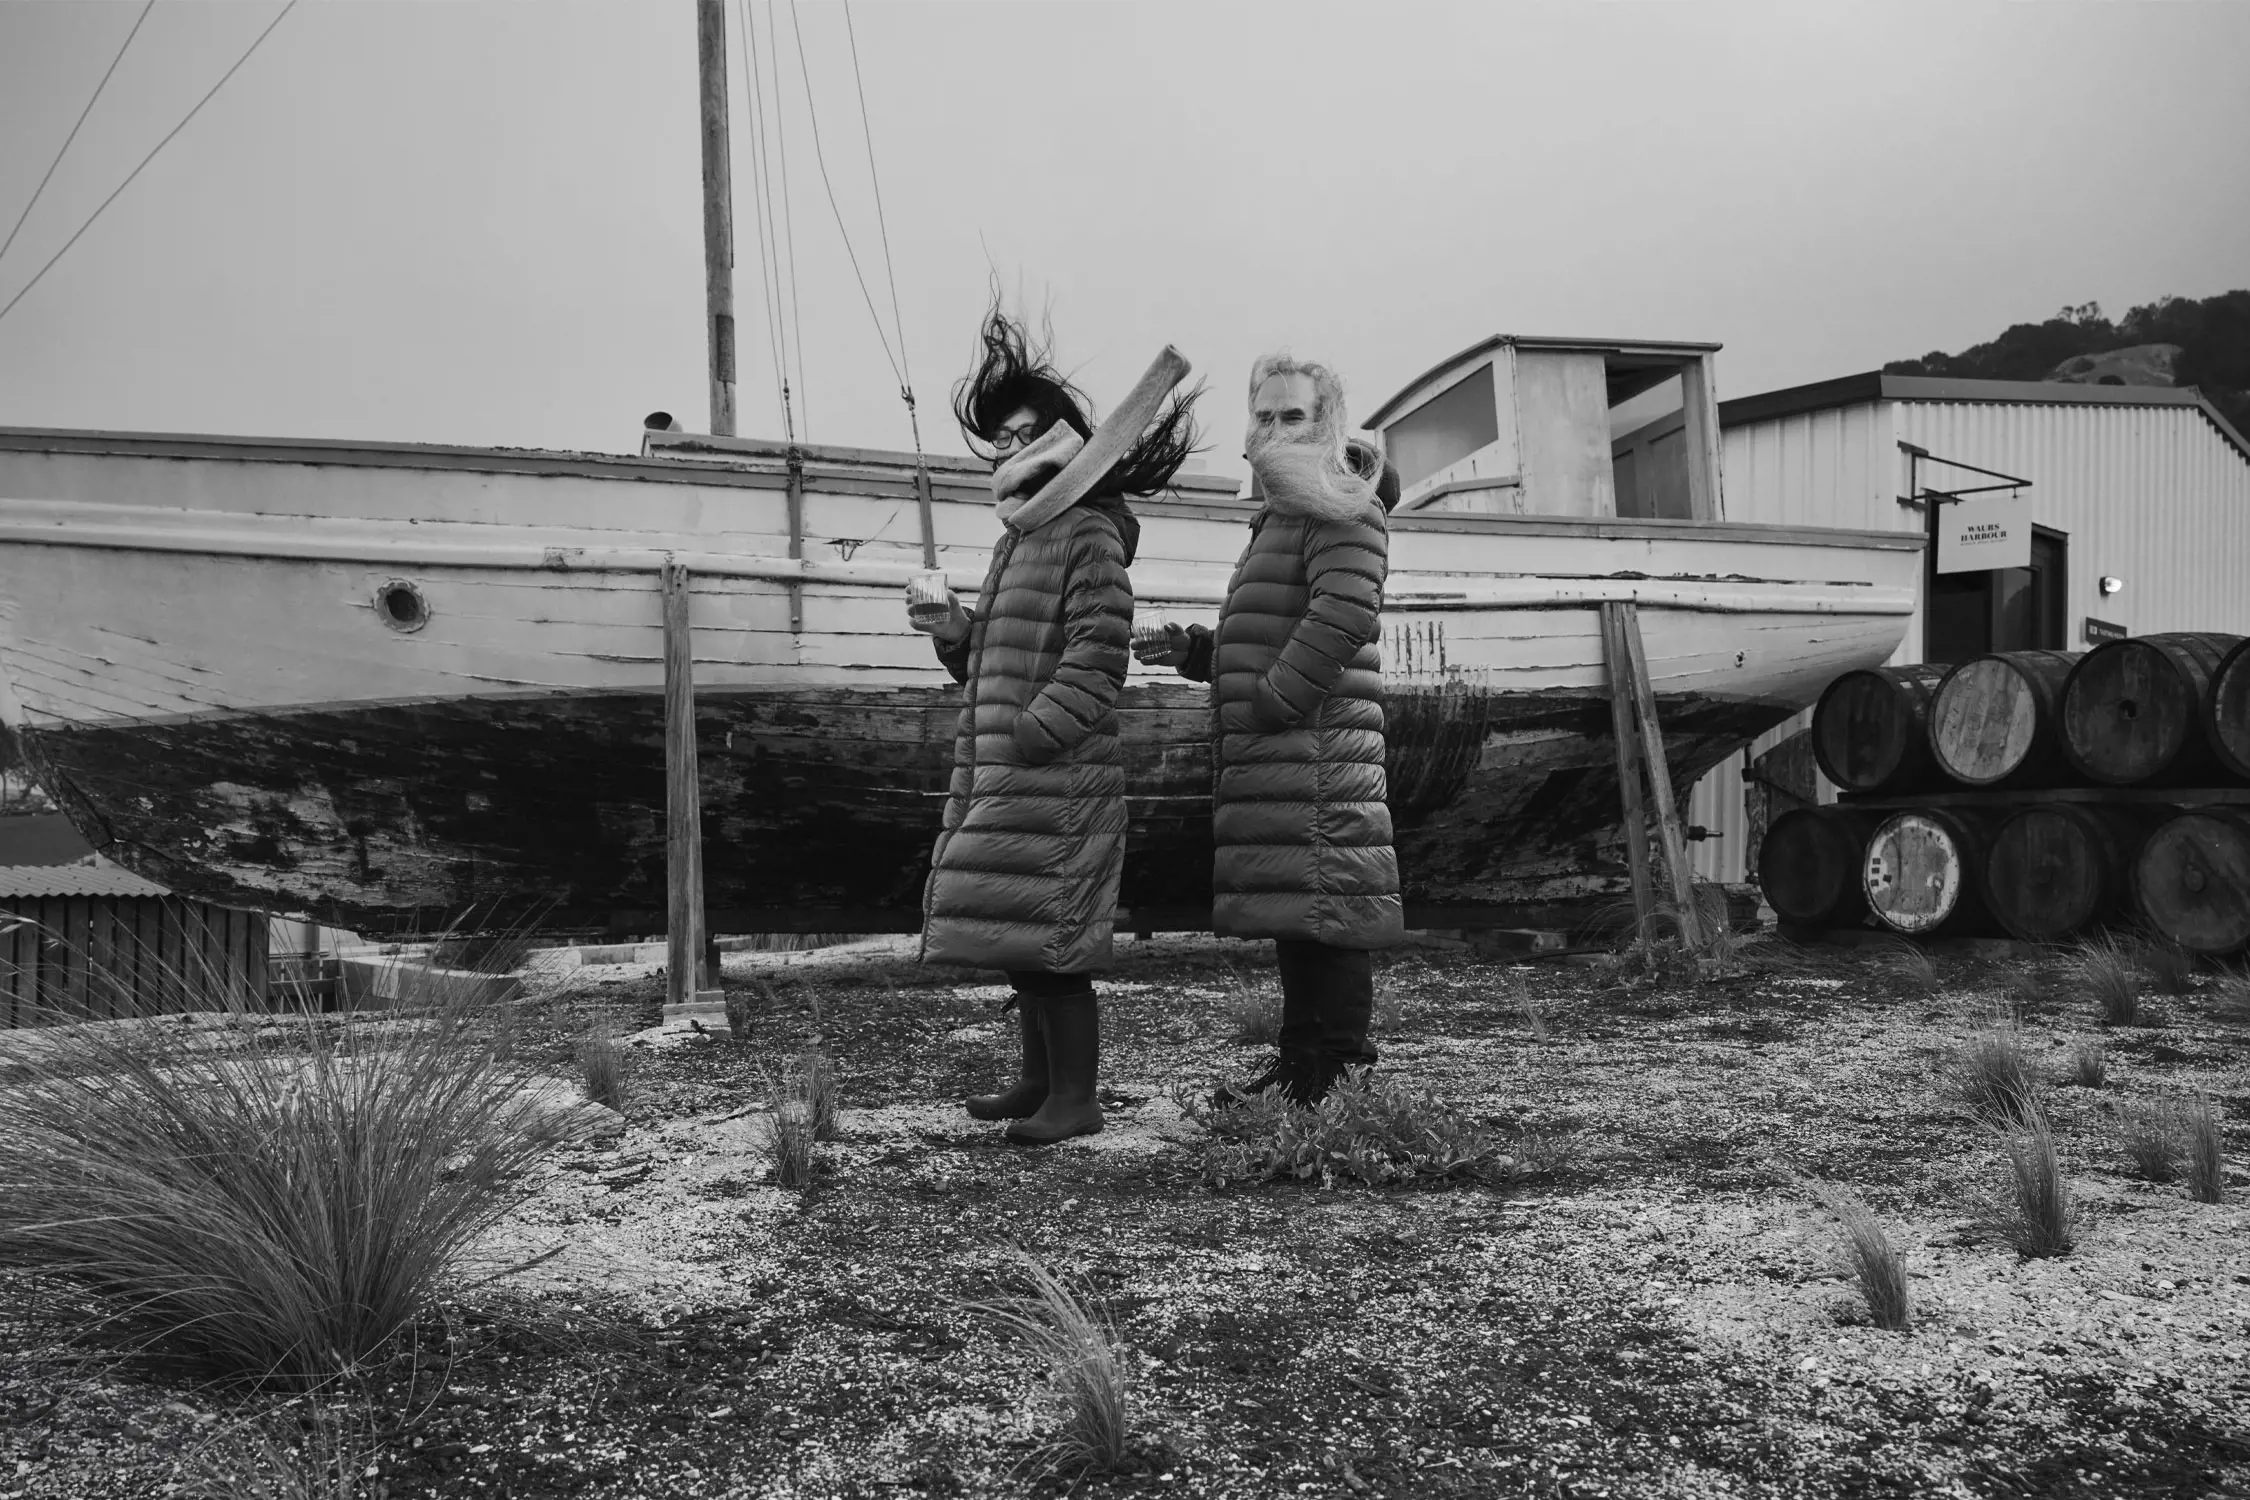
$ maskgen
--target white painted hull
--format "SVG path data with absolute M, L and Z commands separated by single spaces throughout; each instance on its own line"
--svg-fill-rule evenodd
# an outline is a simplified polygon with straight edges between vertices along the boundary
M 137 814 L 119 757 L 152 732 L 423 710 L 522 716 L 538 705 L 656 697 L 662 686 L 657 568 L 670 555 L 690 566 L 698 694 L 709 703 L 897 702 L 922 739 L 953 690 L 922 637 L 905 628 L 901 586 L 925 556 L 911 468 L 896 455 L 808 452 L 797 558 L 792 558 L 786 466 L 776 454 L 697 460 L 0 432 L 0 716 L 47 765 L 82 828 L 161 879 L 210 865 L 225 896 L 340 915 L 439 911 L 495 892 L 455 868 L 507 859 L 430 845 L 443 878 L 345 878 L 277 835 L 243 857 L 211 823 L 229 794 L 173 788 L 171 812 Z M 1599 701 L 1606 685 L 1595 605 L 1610 598 L 1638 601 L 1658 696 L 1669 704 L 1737 705 L 1778 722 L 1840 672 L 1885 660 L 1903 634 L 1920 562 L 1910 537 L 1758 527 L 1416 515 L 1397 518 L 1386 613 L 1389 678 L 1400 690 L 1504 700 Z M 1143 617 L 1213 621 L 1251 509 L 1218 481 L 1188 479 L 1181 498 L 1136 505 L 1144 529 L 1133 577 Z M 1127 687 L 1156 780 L 1135 790 L 1157 811 L 1203 795 L 1192 773 L 1201 691 L 1137 665 Z M 960 463 L 933 464 L 932 543 L 958 590 L 974 593 L 996 528 L 978 471 Z M 261 798 L 281 797 L 306 842 L 362 843 L 315 767 L 295 788 L 246 787 L 227 816 L 254 827 Z M 1529 743 L 1596 765 L 1609 753 L 1604 733 L 1493 722 L 1477 753 L 1498 772 Z M 380 596 L 403 581 L 427 603 L 427 621 L 409 632 L 387 624 Z M 1716 759 L 1766 725 L 1697 738 L 1685 760 Z

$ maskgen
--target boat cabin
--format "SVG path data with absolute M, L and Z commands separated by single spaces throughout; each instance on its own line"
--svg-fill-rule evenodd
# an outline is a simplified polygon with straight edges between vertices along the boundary
M 1468 349 L 1421 376 L 1377 410 L 1363 425 L 1380 433 L 1403 486 L 1399 510 L 1507 515 L 1722 520 L 1712 358 L 1720 345 L 1500 335 Z

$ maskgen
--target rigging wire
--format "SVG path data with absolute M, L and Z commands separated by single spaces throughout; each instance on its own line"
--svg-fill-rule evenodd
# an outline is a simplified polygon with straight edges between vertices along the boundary
M 0 310 L 0 321 L 6 317 L 92 226 L 115 200 L 197 115 L 255 53 L 285 17 L 296 8 L 298 0 L 289 0 L 220 79 L 155 146 L 27 283 Z
M 147 0 L 87 102 L 5 240 L 0 242 L 0 261 L 4 259 L 43 192 L 70 148 L 153 7 L 156 0 Z
M 762 303 L 766 313 L 769 355 L 773 368 L 776 398 L 782 409 L 785 435 L 791 427 L 778 307 L 777 271 L 771 240 L 769 201 L 762 152 L 764 144 L 763 113 L 756 70 L 751 65 L 748 0 L 736 0 L 738 50 L 742 58 L 752 133 L 748 152 L 753 180 L 754 221 L 758 238 Z
M 768 39 L 764 60 L 771 73 L 775 131 L 774 154 L 779 158 L 780 220 L 787 272 L 786 279 L 790 308 L 789 315 L 796 348 L 798 399 L 804 410 L 806 437 L 810 438 L 809 395 L 804 388 L 804 345 L 793 229 L 793 216 L 788 177 L 784 99 L 780 87 L 778 32 L 770 0 L 767 7 Z
M 821 179 L 851 265 L 887 360 L 903 388 L 905 382 L 869 290 L 837 201 L 825 163 L 796 0 L 789 0 L 795 44 L 806 93 L 808 115 Z
M 876 211 L 885 272 L 892 302 L 894 331 L 897 337 L 902 399 L 908 411 L 917 463 L 921 465 L 923 452 L 919 429 L 917 405 L 913 389 L 893 260 L 887 233 L 887 228 L 856 40 L 856 29 L 852 20 L 850 0 L 843 0 L 842 7 L 845 19 Z

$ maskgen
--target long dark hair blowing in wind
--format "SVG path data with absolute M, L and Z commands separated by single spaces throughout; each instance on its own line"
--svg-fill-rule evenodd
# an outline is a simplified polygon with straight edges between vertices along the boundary
M 992 435 L 1016 410 L 1028 408 L 1038 416 L 1042 433 L 1059 420 L 1085 438 L 1093 434 L 1089 399 L 1053 365 L 1051 333 L 1044 325 L 1036 341 L 1023 325 L 1007 317 L 996 299 L 981 325 L 979 361 L 974 371 L 957 382 L 952 391 L 952 411 L 964 434 L 976 445 L 988 445 Z M 1100 489 L 1132 496 L 1150 496 L 1167 489 L 1186 459 L 1197 450 L 1199 433 L 1191 410 L 1203 387 L 1177 394 L 1112 470 Z

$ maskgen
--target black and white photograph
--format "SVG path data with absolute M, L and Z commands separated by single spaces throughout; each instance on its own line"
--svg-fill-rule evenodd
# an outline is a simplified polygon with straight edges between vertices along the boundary
M 0 0 L 0 1500 L 832 1500 L 1183 1496 L 1219 1500 L 2250 1500 L 2250 2 L 2200 0 Z

